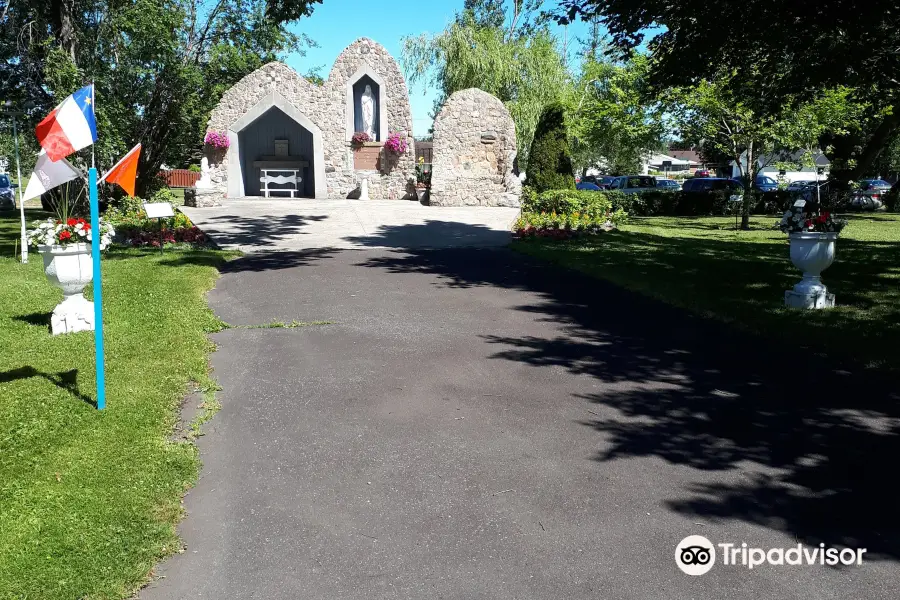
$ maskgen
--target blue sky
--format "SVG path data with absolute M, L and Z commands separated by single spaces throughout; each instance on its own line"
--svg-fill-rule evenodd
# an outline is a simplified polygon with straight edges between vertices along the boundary
M 321 67 L 320 74 L 326 79 L 334 61 L 343 49 L 360 37 L 368 37 L 382 44 L 399 62 L 401 51 L 401 39 L 407 35 L 415 35 L 425 32 L 435 33 L 443 30 L 463 5 L 463 0 L 391 0 L 381 3 L 370 0 L 324 0 L 323 4 L 317 6 L 312 16 L 301 21 L 295 28 L 317 42 L 320 47 L 308 49 L 305 56 L 291 55 L 286 63 L 302 74 L 316 67 Z M 432 123 L 430 116 L 436 94 L 435 90 L 425 89 L 421 83 L 410 87 L 410 98 L 413 115 L 415 135 L 426 135 Z M 569 27 L 570 40 L 587 30 L 582 23 Z M 561 40 L 563 35 L 563 28 L 556 28 Z M 547 2 L 548 7 L 555 6 L 556 2 Z

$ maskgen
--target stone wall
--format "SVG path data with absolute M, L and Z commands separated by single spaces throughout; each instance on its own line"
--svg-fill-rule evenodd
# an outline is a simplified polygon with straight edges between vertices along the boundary
M 514 123 L 507 109 L 499 99 L 479 89 L 473 88 L 453 93 L 435 119 L 430 201 L 431 205 L 454 206 L 519 206 L 521 183 L 513 171 L 517 149 Z
M 399 199 L 415 193 L 415 158 L 411 111 L 407 85 L 396 61 L 381 45 L 367 38 L 361 38 L 344 50 L 337 59 L 325 84 L 328 95 L 333 99 L 335 108 L 330 115 L 334 120 L 325 131 L 326 165 L 329 197 L 345 198 L 358 188 L 362 177 L 369 178 L 369 196 L 373 198 Z M 375 79 L 384 93 L 384 102 L 386 123 L 381 123 L 384 134 L 382 141 L 392 132 L 399 132 L 407 138 L 408 151 L 400 156 L 384 156 L 382 162 L 385 166 L 380 173 L 376 171 L 354 171 L 352 150 L 348 144 L 353 133 L 346 123 L 347 87 L 366 74 Z
M 282 63 L 270 63 L 245 77 L 225 93 L 209 120 L 207 131 L 227 132 L 232 144 L 237 144 L 238 136 L 232 127 L 260 103 L 272 100 L 274 91 L 321 131 L 320 154 L 310 159 L 323 163 L 324 193 L 333 198 L 346 198 L 357 190 L 362 177 L 369 178 L 369 195 L 374 198 L 403 198 L 414 192 L 415 164 L 412 130 L 412 117 L 405 80 L 395 60 L 382 46 L 371 40 L 363 38 L 356 41 L 340 54 L 324 86 L 316 86 Z M 387 156 L 382 171 L 354 171 L 353 157 L 349 142 L 353 132 L 347 132 L 346 86 L 367 74 L 378 82 L 384 93 L 385 133 L 398 132 L 407 137 L 409 147 L 407 152 L 399 156 Z M 235 151 L 223 152 L 207 148 L 214 188 L 223 193 L 227 192 L 229 172 L 233 178 L 239 169 L 229 169 L 229 161 L 234 161 L 237 155 Z

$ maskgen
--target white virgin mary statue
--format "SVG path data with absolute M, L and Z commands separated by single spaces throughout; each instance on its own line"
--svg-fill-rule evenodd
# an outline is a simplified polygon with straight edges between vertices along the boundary
M 362 126 L 362 131 L 368 134 L 371 140 L 376 141 L 376 134 L 374 125 L 375 107 L 375 98 L 370 85 L 367 84 L 361 96 L 360 104 L 361 108 Z

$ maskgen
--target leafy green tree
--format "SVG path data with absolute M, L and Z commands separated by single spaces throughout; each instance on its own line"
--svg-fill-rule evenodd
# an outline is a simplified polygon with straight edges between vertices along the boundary
M 575 165 L 582 171 L 599 163 L 606 165 L 607 172 L 622 174 L 635 173 L 640 167 L 641 159 L 648 151 L 661 149 L 665 132 L 662 105 L 654 100 L 646 100 L 646 87 L 647 59 L 638 53 L 623 63 L 601 62 L 593 58 L 593 51 L 583 63 L 581 72 L 568 103 L 567 118 Z
M 547 190 L 576 189 L 570 152 L 570 144 L 566 134 L 565 109 L 561 103 L 554 103 L 547 107 L 537 125 L 526 171 L 526 184 L 539 193 Z
M 435 106 L 435 114 L 452 93 L 469 88 L 479 88 L 498 97 L 506 105 L 515 123 L 520 165 L 525 163 L 538 120 L 545 106 L 564 97 L 570 84 L 570 78 L 555 40 L 546 26 L 539 23 L 528 8 L 536 2 L 514 0 L 508 18 L 502 2 L 475 1 L 467 3 L 468 7 L 442 32 L 436 35 L 422 35 L 403 38 L 402 62 L 412 85 L 419 82 L 433 85 L 439 93 Z
M 558 16 L 564 20 L 579 18 L 598 19 L 609 30 L 614 45 L 625 55 L 645 43 L 652 56 L 651 84 L 657 91 L 694 86 L 698 81 L 717 79 L 721 73 L 731 73 L 728 82 L 730 93 L 759 116 L 776 117 L 788 106 L 797 107 L 817 97 L 825 90 L 843 88 L 853 90 L 853 102 L 872 104 L 858 127 L 843 134 L 831 134 L 825 143 L 840 179 L 853 179 L 867 172 L 900 129 L 900 55 L 895 50 L 900 44 L 900 29 L 896 22 L 897 0 L 873 0 L 851 3 L 841 0 L 721 0 L 712 11 L 708 2 L 690 0 L 561 0 Z
M 829 90 L 795 109 L 784 108 L 780 113 L 760 113 L 744 100 L 728 78 L 720 78 L 711 82 L 703 81 L 695 86 L 670 90 L 664 94 L 666 109 L 673 117 L 681 139 L 729 157 L 744 183 L 742 229 L 749 229 L 750 199 L 760 170 L 772 164 L 786 161 L 800 150 L 808 161 L 818 149 L 818 140 L 827 133 L 844 134 L 865 107 L 852 101 L 850 89 Z
M 35 106 L 27 118 L 29 130 L 69 93 L 88 83 L 95 83 L 99 140 L 93 148 L 81 152 L 74 160 L 88 163 L 93 151 L 99 169 L 107 168 L 138 141 L 143 145 L 138 171 L 138 193 L 145 193 L 153 184 L 160 165 L 185 166 L 199 154 L 209 113 L 226 89 L 253 70 L 290 52 L 301 52 L 311 41 L 290 31 L 289 24 L 310 13 L 321 0 L 218 0 L 215 4 L 200 0 L 19 0 L 6 6 L 0 20 L 0 95 L 21 105 L 30 100 Z

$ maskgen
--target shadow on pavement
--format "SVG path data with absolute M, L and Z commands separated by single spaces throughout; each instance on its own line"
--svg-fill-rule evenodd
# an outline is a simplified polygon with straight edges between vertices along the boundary
M 279 241 L 296 235 L 307 233 L 302 229 L 309 223 L 322 221 L 329 218 L 325 215 L 315 215 L 311 216 L 299 215 L 266 216 L 252 217 L 230 214 L 206 218 L 198 225 L 216 244 L 226 244 L 232 246 L 252 246 L 265 249 L 275 247 Z
M 611 385 L 585 399 L 605 407 L 603 418 L 583 422 L 603 435 L 596 461 L 612 461 L 632 457 L 657 457 L 670 463 L 717 473 L 716 483 L 689 489 L 672 488 L 668 507 L 676 513 L 713 520 L 750 522 L 784 532 L 806 543 L 866 547 L 872 555 L 900 560 L 900 522 L 891 484 L 900 447 L 900 401 L 896 381 L 886 375 L 850 373 L 844 365 L 805 352 L 791 342 L 757 338 L 606 283 L 507 251 L 472 249 L 398 251 L 363 261 L 361 265 L 394 273 L 419 273 L 439 276 L 440 285 L 466 288 L 484 285 L 536 293 L 540 301 L 516 308 L 533 314 L 535 319 L 559 323 L 566 334 L 553 338 L 484 336 L 498 347 L 493 359 L 555 366 Z
M 459 222 L 430 220 L 423 224 L 411 224 L 383 226 L 370 235 L 345 237 L 344 240 L 360 246 L 369 247 L 410 248 L 490 247 L 506 246 L 511 240 L 511 231 L 493 229 L 484 225 L 476 225 Z

